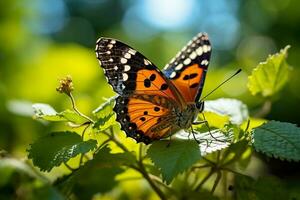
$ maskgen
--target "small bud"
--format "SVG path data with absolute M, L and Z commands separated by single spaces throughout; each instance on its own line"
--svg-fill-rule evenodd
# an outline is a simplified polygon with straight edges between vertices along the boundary
M 73 86 L 72 77 L 69 75 L 67 76 L 66 77 L 59 80 L 60 85 L 56 88 L 57 91 L 61 93 L 66 93 L 64 94 L 70 95 L 70 94 L 73 90 L 74 89 Z

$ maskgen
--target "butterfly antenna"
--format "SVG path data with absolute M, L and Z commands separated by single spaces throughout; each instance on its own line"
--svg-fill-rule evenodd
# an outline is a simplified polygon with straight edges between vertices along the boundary
M 203 99 L 207 98 L 207 97 L 219 88 L 224 84 L 227 82 L 242 71 L 242 69 L 238 69 L 235 73 L 228 78 L 219 85 L 205 96 L 203 98 L 202 97 L 200 101 L 203 101 Z

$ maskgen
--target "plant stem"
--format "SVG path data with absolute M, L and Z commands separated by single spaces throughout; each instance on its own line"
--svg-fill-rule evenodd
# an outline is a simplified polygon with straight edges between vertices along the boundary
M 89 122 L 94 123 L 95 123 L 92 119 L 87 116 L 83 114 L 77 109 L 74 97 L 73 97 L 72 93 L 69 93 L 68 95 L 70 98 L 72 105 L 73 110 L 79 115 L 84 118 L 88 120 Z
M 238 172 L 231 169 L 222 167 L 221 170 L 224 170 L 232 173 L 238 175 L 243 176 L 247 176 L 243 174 Z
M 218 171 L 217 174 L 217 176 L 211 191 L 211 194 L 213 194 L 218 184 L 221 179 L 222 175 L 221 171 Z
M 214 172 L 213 168 L 212 167 L 210 171 L 198 185 L 195 189 L 195 191 L 199 191 L 205 182 L 212 176 Z
M 142 162 L 138 162 L 139 170 L 138 170 L 148 182 L 152 188 L 160 198 L 160 199 L 164 200 L 168 200 L 167 199 L 164 194 L 160 189 L 153 181 L 150 177 L 148 173 L 144 167 L 143 163 Z
M 84 135 L 87 129 L 89 128 L 90 124 L 88 124 L 84 129 L 81 136 L 82 140 L 84 140 Z M 83 152 L 80 157 L 79 164 L 79 168 L 82 164 L 83 160 L 83 158 L 85 155 Z

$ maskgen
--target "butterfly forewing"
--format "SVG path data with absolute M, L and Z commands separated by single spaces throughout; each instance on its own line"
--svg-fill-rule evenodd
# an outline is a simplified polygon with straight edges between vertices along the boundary
M 198 101 L 200 97 L 202 91 L 206 73 L 210 59 L 211 51 L 211 46 L 207 34 L 203 33 L 200 33 L 192 39 L 170 62 L 170 63 L 165 66 L 163 72 L 172 82 L 176 87 L 187 102 L 191 102 L 193 103 Z

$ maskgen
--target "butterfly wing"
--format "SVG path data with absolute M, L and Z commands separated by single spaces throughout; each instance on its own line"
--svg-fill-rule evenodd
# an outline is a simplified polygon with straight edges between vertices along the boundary
M 170 61 L 170 63 L 165 66 L 163 72 L 172 82 L 180 92 L 184 98 L 186 102 L 197 102 L 201 95 L 208 66 L 210 60 L 211 50 L 211 46 L 207 34 L 203 33 L 200 33 L 192 39 L 176 56 L 175 58 Z
M 127 136 L 133 137 L 139 142 L 149 143 L 150 141 L 164 137 L 172 132 L 172 120 L 174 120 L 171 109 L 183 106 L 184 102 L 177 89 L 165 75 L 146 58 L 134 49 L 123 43 L 114 39 L 105 38 L 101 38 L 97 41 L 96 50 L 96 54 L 101 66 L 104 70 L 105 75 L 109 83 L 120 96 L 117 99 L 114 109 L 117 115 L 117 121 L 121 124 L 121 128 L 126 132 Z

